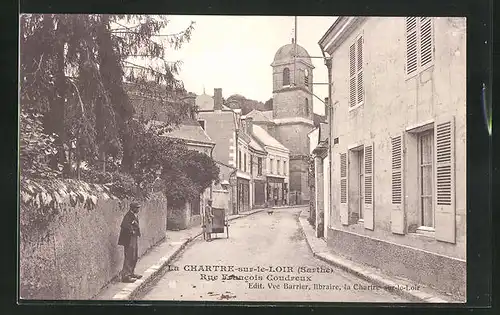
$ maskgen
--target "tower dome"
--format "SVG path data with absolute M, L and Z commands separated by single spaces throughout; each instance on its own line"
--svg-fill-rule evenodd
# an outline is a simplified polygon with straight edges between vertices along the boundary
M 272 65 L 273 66 L 283 63 L 288 63 L 292 61 L 294 56 L 295 50 L 295 45 L 297 50 L 297 57 L 300 57 L 300 60 L 312 66 L 311 58 L 306 49 L 299 45 L 294 44 L 292 39 L 292 43 L 283 46 L 279 48 L 275 55 Z

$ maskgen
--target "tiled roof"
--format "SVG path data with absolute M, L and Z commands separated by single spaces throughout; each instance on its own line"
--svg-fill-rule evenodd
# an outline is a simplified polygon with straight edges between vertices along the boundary
M 249 145 L 249 146 L 255 150 L 259 151 L 266 152 L 266 151 L 255 139 L 251 138 Z
M 181 139 L 183 140 L 196 142 L 206 144 L 216 144 L 206 133 L 204 129 L 200 126 L 198 122 L 190 119 L 184 122 L 175 129 L 170 132 L 168 132 L 165 136 L 172 138 Z M 157 124 L 161 122 L 152 122 Z
M 253 125 L 253 133 L 264 145 L 289 151 L 288 149 L 277 140 L 273 137 L 263 128 L 257 125 Z
M 248 117 L 252 117 L 254 122 L 272 122 L 272 111 L 265 111 L 265 112 L 253 109 L 250 113 L 249 113 L 245 116 Z M 271 114 L 269 117 L 269 113 Z
M 314 123 L 315 126 L 319 126 L 321 122 L 322 123 L 326 123 L 326 117 L 325 115 L 321 115 L 314 113 L 313 119 Z

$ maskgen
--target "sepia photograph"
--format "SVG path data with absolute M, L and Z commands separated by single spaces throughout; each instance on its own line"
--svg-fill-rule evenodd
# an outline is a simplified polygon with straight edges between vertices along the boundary
M 245 302 L 467 303 L 467 180 L 466 176 L 467 24 L 466 17 L 381 16 L 265 16 L 98 14 L 29 14 L 19 15 L 19 265 L 18 298 L 21 302 L 39 300 Z

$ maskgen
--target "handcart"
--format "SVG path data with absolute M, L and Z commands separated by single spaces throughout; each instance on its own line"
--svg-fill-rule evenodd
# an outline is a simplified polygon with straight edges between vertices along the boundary
M 212 208 L 212 212 L 213 216 L 211 220 L 212 222 L 208 224 L 207 225 L 206 233 L 211 234 L 216 233 L 214 234 L 224 233 L 224 230 L 226 230 L 226 237 L 229 238 L 229 223 L 227 218 L 226 217 L 226 213 L 225 209 L 221 208 Z

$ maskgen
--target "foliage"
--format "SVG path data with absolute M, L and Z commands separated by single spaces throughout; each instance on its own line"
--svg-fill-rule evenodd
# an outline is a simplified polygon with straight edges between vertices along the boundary
M 28 113 L 22 110 L 20 116 L 20 145 L 22 149 L 20 153 L 20 164 L 21 174 L 24 176 L 36 177 L 55 178 L 60 174 L 59 170 L 51 168 L 49 164 L 50 159 L 56 155 L 57 151 L 54 144 L 55 138 L 44 133 L 41 119 L 43 115 Z
M 117 199 L 110 191 L 109 185 L 88 184 L 84 182 L 72 179 L 32 179 L 25 177 L 21 177 L 20 186 L 20 197 L 22 204 L 22 211 L 20 211 L 20 220 L 21 226 L 34 226 L 40 229 L 48 223 L 54 215 L 56 215 L 62 209 L 64 204 L 68 204 L 75 206 L 80 203 L 84 205 L 87 209 L 93 209 L 97 203 L 98 198 L 109 199 Z
M 165 60 L 167 48 L 177 49 L 190 40 L 193 23 L 184 30 L 174 34 L 163 34 L 169 20 L 164 16 L 114 15 L 90 14 L 82 15 L 72 14 L 25 14 L 21 16 L 20 61 L 21 107 L 28 111 L 44 114 L 44 128 L 46 133 L 58 135 L 55 142 L 58 163 L 64 165 L 64 176 L 78 177 L 80 161 L 86 161 L 91 165 L 104 156 L 111 155 L 121 160 L 121 168 L 129 172 L 132 164 L 131 155 L 133 148 L 128 142 L 133 135 L 129 125 L 135 111 L 123 82 L 124 78 L 139 86 L 151 81 L 162 87 L 164 95 L 173 100 L 185 91 L 181 81 L 175 78 L 180 68 L 181 62 Z M 71 169 L 73 162 L 78 166 L 76 170 Z M 180 120 L 173 119 L 174 124 Z
M 172 158 L 165 161 L 162 177 L 166 184 L 167 197 L 175 204 L 186 200 L 190 201 L 198 197 L 204 190 L 210 186 L 212 182 L 218 182 L 220 169 L 216 163 L 207 155 L 193 150 L 185 150 L 179 154 L 177 159 Z
M 245 98 L 244 96 L 237 94 L 233 95 L 232 95 L 227 99 L 226 104 L 231 108 L 240 108 L 242 111 L 242 115 L 245 115 L 255 109 L 256 110 L 263 111 L 268 110 L 266 105 L 264 103 L 257 101 Z
M 146 196 L 159 187 L 174 201 L 194 198 L 218 178 L 219 170 L 212 159 L 206 155 L 188 150 L 183 142 L 161 136 L 176 127 L 196 110 L 194 105 L 180 101 L 186 92 L 181 81 L 176 78 L 181 66 L 180 62 L 166 60 L 167 48 L 177 49 L 190 40 L 194 22 L 179 33 L 164 34 L 169 20 L 164 16 L 108 15 L 25 14 L 21 16 L 21 63 L 20 67 L 21 103 L 21 201 L 32 210 L 22 212 L 26 222 L 49 217 L 58 211 L 60 205 L 66 201 L 75 206 L 79 201 L 92 209 L 99 195 L 105 198 L 123 198 L 127 196 Z M 151 123 L 156 120 L 163 122 L 159 126 Z
M 218 181 L 219 175 L 219 168 L 213 160 L 205 154 L 187 149 L 184 142 L 180 140 L 158 135 L 158 129 L 152 128 L 138 135 L 136 150 L 134 152 L 134 158 L 135 162 L 133 176 L 140 187 L 147 191 L 151 190 L 154 183 L 159 180 L 163 180 L 165 192 L 170 202 L 176 204 L 194 199 L 214 182 Z
M 271 98 L 264 103 L 265 107 L 266 112 L 268 110 L 273 110 L 273 98 Z

